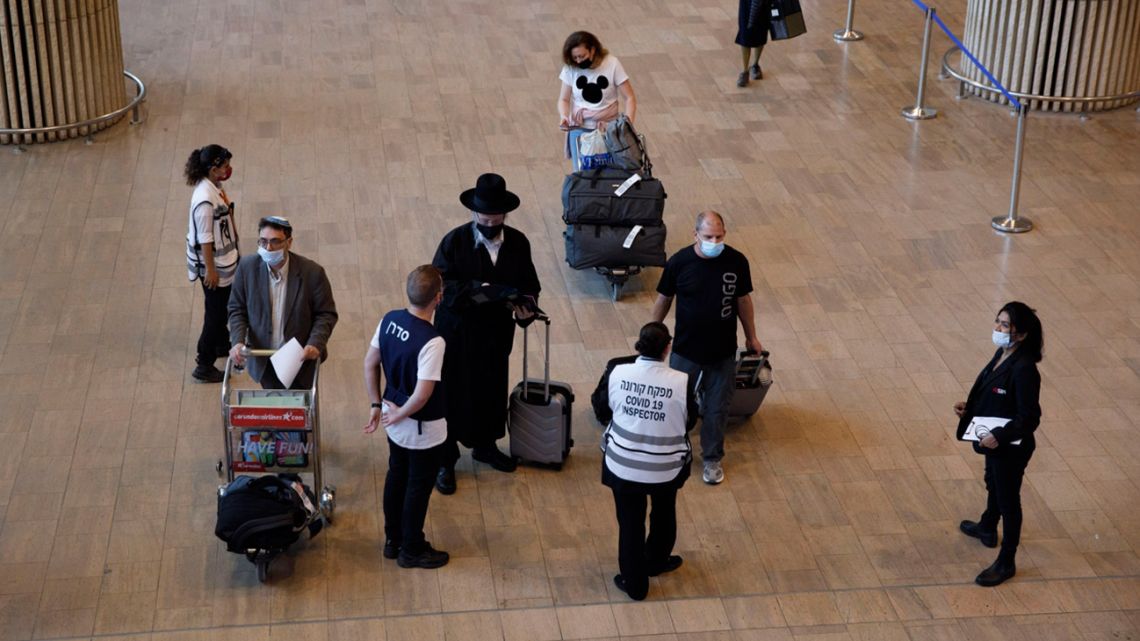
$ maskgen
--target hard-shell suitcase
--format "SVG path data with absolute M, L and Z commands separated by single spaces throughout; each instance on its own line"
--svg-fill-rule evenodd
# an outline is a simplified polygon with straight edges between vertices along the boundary
M 651 227 L 617 227 L 608 225 L 574 224 L 567 227 L 564 236 L 567 263 L 574 269 L 583 269 L 593 267 L 664 266 L 666 262 L 665 246 L 666 230 L 665 226 Z
M 758 355 L 752 351 L 744 351 L 738 356 L 734 391 L 728 413 L 729 420 L 737 421 L 744 420 L 756 413 L 763 402 L 772 383 L 772 370 L 769 360 L 769 351 L 763 351 Z
M 526 463 L 549 466 L 560 470 L 573 444 L 571 428 L 571 409 L 574 398 L 572 387 L 566 383 L 549 380 L 550 319 L 545 316 L 539 316 L 538 320 L 546 326 L 545 370 L 543 380 L 528 379 L 528 328 L 524 328 L 523 380 L 512 390 L 509 401 L 508 429 L 510 436 L 510 454 Z
M 599 168 L 569 174 L 565 177 L 562 191 L 563 221 L 569 225 L 584 223 L 630 227 L 637 225 L 657 227 L 663 225 L 663 216 L 666 194 L 660 180 L 628 170 L 613 168 Z M 638 180 L 622 189 L 623 185 L 635 175 L 639 176 Z

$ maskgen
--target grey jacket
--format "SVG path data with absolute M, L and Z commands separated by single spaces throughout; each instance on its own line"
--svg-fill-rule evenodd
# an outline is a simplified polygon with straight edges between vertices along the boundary
M 318 263 L 289 251 L 287 290 L 283 323 L 283 333 L 285 341 L 295 337 L 302 346 L 311 345 L 320 350 L 322 362 L 328 357 L 327 344 L 338 318 L 331 287 L 324 270 Z M 258 254 L 242 257 L 238 265 L 233 283 L 228 306 L 230 339 L 231 345 L 241 342 L 251 348 L 271 348 L 272 328 L 268 268 Z M 252 378 L 260 382 L 269 364 L 265 358 L 252 358 L 247 360 L 246 366 Z M 301 371 L 292 387 L 299 388 L 311 385 L 313 367 L 307 365 Z

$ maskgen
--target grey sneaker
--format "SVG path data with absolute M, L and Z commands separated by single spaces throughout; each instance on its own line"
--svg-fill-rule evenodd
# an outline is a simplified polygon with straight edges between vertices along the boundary
M 705 483 L 712 485 L 720 484 L 724 479 L 724 473 L 720 461 L 705 461 L 703 465 L 703 479 Z

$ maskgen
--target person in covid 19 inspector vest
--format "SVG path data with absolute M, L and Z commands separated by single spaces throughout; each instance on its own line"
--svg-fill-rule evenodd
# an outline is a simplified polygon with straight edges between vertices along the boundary
M 603 436 L 604 457 L 602 483 L 612 489 L 619 528 L 619 574 L 614 577 L 614 584 L 634 600 L 643 600 L 647 595 L 650 577 L 673 571 L 682 565 L 682 557 L 672 554 L 676 538 L 676 499 L 678 491 L 690 474 L 692 455 L 688 432 L 694 426 L 697 414 L 689 377 L 683 372 L 671 368 L 666 361 L 672 339 L 666 326 L 659 322 L 651 322 L 642 327 L 636 346 L 639 357 L 631 363 L 617 365 L 610 374 L 607 393 L 613 416 Z M 645 526 L 647 504 L 652 500 L 648 537 Z

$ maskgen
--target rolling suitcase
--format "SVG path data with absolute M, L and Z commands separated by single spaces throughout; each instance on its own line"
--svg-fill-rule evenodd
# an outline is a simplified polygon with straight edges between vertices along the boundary
M 528 328 L 524 328 L 523 379 L 512 391 L 509 400 L 508 429 L 510 437 L 510 454 L 523 462 L 560 469 L 573 444 L 571 429 L 571 409 L 574 398 L 573 390 L 569 384 L 550 380 L 549 370 L 550 332 L 550 319 L 545 316 L 539 316 L 538 320 L 546 325 L 545 369 L 543 381 L 528 379 Z
M 729 420 L 736 421 L 742 421 L 756 413 L 761 405 L 772 383 L 772 370 L 769 360 L 769 352 L 763 350 L 759 355 L 751 351 L 744 351 L 738 356 L 734 391 L 728 413 Z

